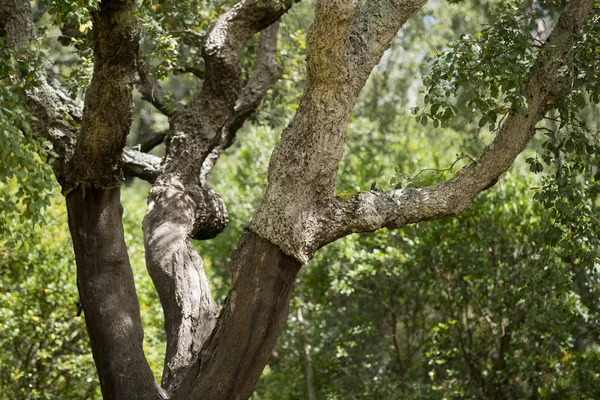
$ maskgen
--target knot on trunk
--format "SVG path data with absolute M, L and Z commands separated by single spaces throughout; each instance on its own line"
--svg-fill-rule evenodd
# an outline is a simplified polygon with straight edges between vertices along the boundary
M 226 228 L 228 221 L 228 214 L 224 203 L 222 199 L 217 193 L 210 189 L 202 189 L 202 195 L 196 209 L 196 216 L 192 227 L 191 238 L 198 240 L 207 240 L 215 237 Z

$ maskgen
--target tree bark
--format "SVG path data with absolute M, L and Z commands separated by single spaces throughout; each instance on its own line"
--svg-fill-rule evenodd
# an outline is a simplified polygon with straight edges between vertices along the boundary
M 0 5 L 0 37 L 6 38 L 5 46 L 10 47 L 17 45 L 28 44 L 35 36 L 35 32 L 32 17 L 32 13 L 31 8 L 28 3 L 20 0 L 4 0 Z
M 299 262 L 286 254 L 277 246 L 253 233 L 249 232 L 242 235 L 232 255 L 231 269 L 232 277 L 232 286 L 224 308 L 211 335 L 202 349 L 199 359 L 195 362 L 178 390 L 173 394 L 173 400 L 208 398 L 212 400 L 244 400 L 250 397 L 288 316 L 289 303 L 295 278 L 301 266 Z
M 120 202 L 120 188 L 102 189 L 81 185 L 67 196 L 68 219 L 77 263 L 77 283 L 103 396 L 105 400 L 120 399 L 145 400 L 165 398 L 157 384 L 144 355 L 142 346 L 143 334 L 138 301 L 124 238 L 122 222 L 122 208 Z
M 535 126 L 544 116 L 551 106 L 549 99 L 554 96 L 563 94 L 571 90 L 571 76 L 560 73 L 560 68 L 565 64 L 577 37 L 594 5 L 594 0 L 572 0 L 567 4 L 547 42 L 542 47 L 540 53 L 548 62 L 543 63 L 532 71 L 523 89 L 528 101 L 527 111 L 524 115 L 512 110 L 491 144 L 484 149 L 476 161 L 463 168 L 452 178 L 435 186 L 418 189 L 402 189 L 385 192 L 374 190 L 360 193 L 345 202 L 335 198 L 331 214 L 323 218 L 329 220 L 324 231 L 330 236 L 322 238 L 324 245 L 350 233 L 376 230 L 384 227 L 392 229 L 400 228 L 408 224 L 463 214 L 478 194 L 488 188 L 506 171 L 510 168 L 515 158 L 524 150 L 535 133 Z
M 573 0 L 568 3 L 548 41 L 541 49 L 545 59 L 551 60 L 532 72 L 523 90 L 529 101 L 525 116 L 512 110 L 493 142 L 482 152 L 477 161 L 465 167 L 451 179 L 438 185 L 421 189 L 404 189 L 385 192 L 375 190 L 361 192 L 345 202 L 334 197 L 335 177 L 342 154 L 347 122 L 358 92 L 393 36 L 391 32 L 414 14 L 426 1 L 376 1 L 354 10 L 352 0 L 338 1 L 322 1 L 317 3 L 315 20 L 308 37 L 309 49 L 307 88 L 294 119 L 284 131 L 273 153 L 269 169 L 269 184 L 265 197 L 250 226 L 253 231 L 277 244 L 288 254 L 306 263 L 317 249 L 350 233 L 376 230 L 382 228 L 396 229 L 412 223 L 463 214 L 478 194 L 486 189 L 511 166 L 514 160 L 525 148 L 535 133 L 535 127 L 551 106 L 548 101 L 553 96 L 570 90 L 571 78 L 559 71 L 569 53 L 594 4 L 594 0 Z M 377 4 L 383 9 L 397 12 L 383 14 L 375 8 Z M 395 21 L 389 14 L 400 19 Z
M 94 39 L 94 69 L 92 79 L 85 96 L 82 127 L 78 137 L 73 161 L 74 173 L 72 187 L 76 187 L 81 182 L 91 182 L 98 187 L 114 187 L 122 185 L 123 177 L 121 158 L 127 135 L 130 131 L 133 111 L 133 100 L 132 95 L 138 49 L 139 29 L 134 11 L 137 4 L 132 0 L 105 0 L 99 4 L 100 9 L 92 14 Z
M 215 325 L 218 309 L 211 295 L 209 282 L 203 270 L 202 260 L 192 246 L 191 239 L 211 239 L 226 227 L 228 220 L 227 211 L 221 198 L 206 186 L 205 179 L 221 153 L 232 144 L 237 131 L 262 100 L 277 71 L 275 60 L 278 27 L 276 21 L 291 5 L 291 0 L 277 6 L 276 2 L 252 0 L 246 0 L 239 3 L 212 25 L 202 42 L 202 52 L 205 62 L 204 84 L 199 95 L 186 106 L 173 114 L 166 140 L 166 152 L 159 175 L 150 192 L 149 208 L 144 220 L 146 264 L 159 295 L 165 314 L 165 328 L 167 335 L 167 349 L 161 386 L 171 393 L 175 392 Z M 242 88 L 240 59 L 245 42 L 261 30 L 255 71 L 247 84 Z
M 343 147 L 348 121 L 356 100 L 370 73 L 377 64 L 402 25 L 425 4 L 427 0 L 381 0 L 369 1 L 361 5 L 352 0 L 321 0 L 316 3 L 314 22 L 308 34 L 307 84 L 298 109 L 292 121 L 284 130 L 280 141 L 274 149 L 269 166 L 268 186 L 264 199 L 251 221 L 250 229 L 281 247 L 283 251 L 303 263 L 307 262 L 321 245 L 322 238 L 331 228 L 327 226 L 328 212 L 332 209 L 337 169 L 343 154 Z
M 132 0 L 101 1 L 98 10 L 92 13 L 94 38 L 94 70 L 91 83 L 86 92 L 81 130 L 77 135 L 70 169 L 66 176 L 61 177 L 66 198 L 70 229 L 76 255 L 79 291 L 104 399 L 161 399 L 167 397 L 156 382 L 142 351 L 143 333 L 137 296 L 125 243 L 122 222 L 122 208 L 120 202 L 120 187 L 123 181 L 121 158 L 126 137 L 130 129 L 133 110 L 132 94 L 138 47 L 138 26 L 134 11 L 137 4 Z

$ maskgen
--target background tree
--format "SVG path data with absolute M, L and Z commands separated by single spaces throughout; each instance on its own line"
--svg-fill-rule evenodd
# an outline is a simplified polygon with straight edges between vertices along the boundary
M 65 194 L 78 269 L 78 287 L 104 398 L 195 398 L 208 393 L 211 398 L 249 397 L 285 321 L 293 282 L 300 267 L 321 247 L 353 232 L 402 227 L 410 223 L 463 214 L 477 194 L 493 185 L 533 137 L 537 123 L 555 109 L 558 128 L 550 132 L 543 161 L 558 171 L 535 196 L 554 211 L 557 223 L 549 233 L 556 243 L 563 233 L 577 240 L 594 238 L 593 201 L 596 189 L 594 171 L 595 143 L 592 132 L 578 116 L 587 103 L 586 92 L 596 101 L 597 54 L 592 50 L 598 39 L 596 16 L 589 17 L 594 1 L 575 0 L 568 2 L 546 42 L 531 40 L 529 30 L 538 18 L 520 19 L 521 5 L 512 2 L 498 14 L 497 22 L 477 35 L 463 39 L 431 66 L 425 110 L 415 109 L 420 122 L 445 125 L 464 105 L 482 114 L 477 125 L 495 130 L 499 115 L 504 116 L 493 142 L 450 180 L 421 188 L 419 183 L 396 182 L 395 188 L 383 192 L 374 184 L 369 191 L 334 194 L 338 165 L 342 157 L 347 123 L 362 87 L 401 26 L 424 5 L 424 1 L 354 3 L 318 1 L 314 21 L 309 34 L 306 87 L 295 116 L 286 128 L 271 157 L 266 194 L 231 258 L 232 286 L 222 311 L 218 314 L 200 258 L 192 247 L 191 238 L 208 239 L 221 232 L 228 220 L 221 198 L 206 186 L 206 178 L 221 153 L 231 145 L 235 133 L 261 101 L 275 74 L 276 20 L 290 8 L 290 3 L 244 1 L 211 16 L 218 18 L 201 33 L 203 24 L 184 20 L 168 5 L 136 10 L 131 2 L 88 4 L 93 22 L 94 71 L 82 108 L 43 74 L 34 75 L 37 51 L 33 41 L 32 13 L 27 2 L 12 1 L 0 8 L 0 27 L 7 57 L 7 87 L 15 86 L 15 95 L 27 97 L 26 108 L 36 119 L 4 131 L 16 135 L 31 131 L 53 142 L 52 166 Z M 154 182 L 144 223 L 146 263 L 165 312 L 166 356 L 160 389 L 144 356 L 140 314 L 121 221 L 120 191 L 122 162 L 127 172 Z M 184 106 L 172 105 L 153 77 L 149 62 L 138 58 L 138 19 L 152 19 L 152 10 L 164 13 L 167 29 L 189 36 L 194 43 L 187 54 L 193 64 L 181 66 L 181 72 L 195 74 L 203 79 L 199 89 Z M 166 151 L 162 161 L 134 149 L 123 149 L 132 118 L 132 91 L 137 72 L 140 93 L 168 118 L 168 132 L 152 136 L 155 144 L 166 137 Z M 243 81 L 243 45 L 262 30 L 247 80 Z M 149 35 L 147 45 L 168 53 L 174 42 Z M 500 393 L 502 379 L 493 377 L 480 385 L 485 394 Z M 446 99 L 463 87 L 466 98 L 461 105 Z M 85 20 L 85 11 L 63 20 L 63 33 L 76 18 Z M 64 17 L 70 5 L 57 3 L 53 13 Z M 531 171 L 540 172 L 543 168 L 541 160 L 530 158 Z M 36 204 L 35 195 L 25 193 L 26 204 Z M 569 261 L 578 264 L 584 255 L 593 256 L 593 249 Z M 85 38 L 77 50 L 86 53 Z M 507 369 L 499 360 L 496 372 Z M 202 54 L 203 64 L 193 56 Z M 573 218 L 576 211 L 584 223 Z M 180 22 L 186 29 L 173 29 Z M 23 143 L 36 143 L 24 136 Z M 296 319 L 302 324 L 301 308 Z

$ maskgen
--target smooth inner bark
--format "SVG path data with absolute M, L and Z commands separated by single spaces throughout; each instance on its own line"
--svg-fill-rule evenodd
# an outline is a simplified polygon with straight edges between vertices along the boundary
M 121 399 L 163 399 L 162 392 L 157 384 L 145 357 L 142 346 L 143 336 L 138 300 L 125 242 L 122 221 L 122 207 L 120 201 L 120 188 L 102 189 L 81 185 L 67 196 L 68 221 L 76 257 L 77 269 L 77 283 L 104 400 Z

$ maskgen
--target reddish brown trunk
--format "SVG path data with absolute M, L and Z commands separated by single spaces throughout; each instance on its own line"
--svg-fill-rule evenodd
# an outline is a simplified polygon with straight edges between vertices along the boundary
M 115 399 L 161 399 L 160 391 L 146 360 L 142 349 L 143 333 L 137 296 L 124 238 L 122 222 L 122 208 L 120 202 L 120 188 L 106 189 L 97 189 L 81 185 L 67 196 L 68 219 L 77 263 L 77 283 L 102 391 L 104 400 Z
M 201 351 L 200 358 L 195 364 L 178 391 L 174 394 L 173 399 L 200 399 L 221 400 L 248 399 L 253 391 L 256 384 L 288 316 L 289 303 L 295 278 L 301 265 L 298 261 L 282 252 L 281 249 L 254 233 L 246 233 L 241 238 L 233 255 L 231 268 L 233 279 L 232 287 L 223 312 L 212 334 Z

